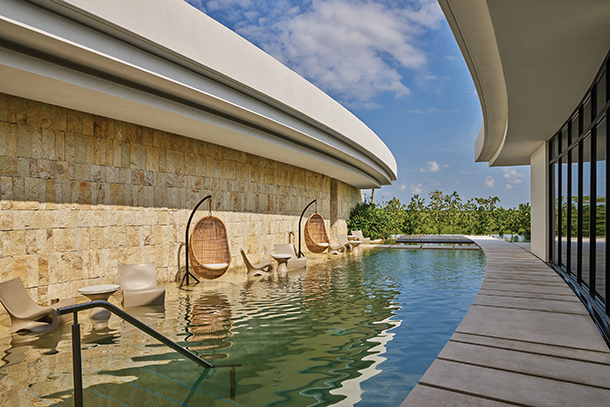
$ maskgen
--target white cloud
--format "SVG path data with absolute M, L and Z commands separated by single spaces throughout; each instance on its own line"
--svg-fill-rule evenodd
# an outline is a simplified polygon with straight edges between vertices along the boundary
M 460 172 L 459 170 L 459 173 L 465 175 L 469 175 L 469 173 L 470 172 L 466 171 L 461 170 Z
M 449 169 L 450 167 L 449 165 L 445 164 L 440 168 L 445 169 Z
M 405 183 L 401 183 L 400 185 L 396 187 L 397 190 L 401 192 L 405 190 L 406 190 L 407 187 Z
M 507 178 L 509 183 L 514 184 L 521 184 L 526 175 L 523 173 L 517 172 L 516 168 L 503 168 L 504 176 L 506 178 Z
M 410 110 L 406 110 L 405 113 L 416 114 L 422 114 L 443 113 L 456 113 L 460 111 L 458 110 L 442 110 L 432 107 L 425 109 L 417 108 L 419 109 Z
M 428 167 L 429 168 L 425 169 L 421 167 L 420 168 L 419 172 L 421 173 L 432 172 L 437 172 L 441 171 L 441 166 L 435 161 L 429 161 L 428 163 L 427 161 Z M 444 164 L 443 169 L 445 166 Z M 446 166 L 447 168 L 449 167 L 447 166 Z
M 420 183 L 416 185 L 414 184 L 410 185 L 409 190 L 410 188 L 411 193 L 416 194 L 421 194 L 423 191 L 423 185 Z
M 354 107 L 377 107 L 372 98 L 387 91 L 398 97 L 410 94 L 411 90 L 404 84 L 399 69 L 423 70 L 427 64 L 427 55 L 420 38 L 429 30 L 439 28 L 443 18 L 442 11 L 435 0 L 416 0 L 406 4 L 388 0 L 315 0 L 304 2 L 295 2 L 284 0 L 211 0 L 188 0 L 194 5 L 209 12 L 214 17 L 217 13 L 229 21 L 235 21 L 235 31 L 256 44 L 285 64 L 343 102 Z
M 485 185 L 490 188 L 494 187 L 495 185 L 495 179 L 491 176 L 487 176 L 485 180 Z
M 511 190 L 515 188 L 515 186 L 510 184 L 506 184 L 506 188 L 507 190 Z

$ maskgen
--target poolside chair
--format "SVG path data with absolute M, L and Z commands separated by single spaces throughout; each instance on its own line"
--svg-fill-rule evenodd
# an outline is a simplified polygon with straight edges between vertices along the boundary
M 329 247 L 329 253 L 334 254 L 344 254 L 347 252 L 348 248 L 346 245 L 340 243 L 336 245 L 331 244 Z
M 120 284 L 123 294 L 122 305 L 124 308 L 148 305 L 164 305 L 165 293 L 165 286 L 157 286 L 155 263 L 141 263 L 143 264 L 122 265 L 118 265 Z
M 307 258 L 305 257 L 298 258 L 296 255 L 296 251 L 293 244 L 289 243 L 290 244 L 274 244 L 274 249 L 277 254 L 287 254 L 293 256 L 287 261 L 287 266 L 289 269 L 294 268 L 305 268 L 307 263 Z
M 352 251 L 355 248 L 360 245 L 361 241 L 350 241 L 347 236 L 348 235 L 342 234 L 338 235 L 337 234 L 337 239 L 340 245 L 344 246 L 348 251 Z
M 354 230 L 356 231 L 351 231 L 351 235 L 356 237 L 361 243 L 365 244 L 369 244 L 371 243 L 371 239 L 369 238 L 364 238 L 361 230 Z
M 43 307 L 34 302 L 27 292 L 20 277 L 0 283 L 0 301 L 8 313 L 11 319 L 10 333 L 20 332 L 45 333 L 55 331 L 58 325 L 67 322 L 72 319 L 72 314 L 59 317 L 57 312 L 57 308 L 63 307 L 76 304 L 74 299 L 63 300 L 48 307 Z
M 274 273 L 276 269 L 276 264 L 269 260 L 258 263 L 253 265 L 249 260 L 246 255 L 243 249 L 239 249 L 243 258 L 245 266 L 246 266 L 249 276 L 256 276 L 269 275 Z
M 310 216 L 306 222 L 304 230 L 305 244 L 310 251 L 314 253 L 321 253 L 330 248 L 330 242 L 327 233 L 323 217 L 319 213 L 315 213 Z
M 208 279 L 213 279 L 218 278 L 224 274 L 228 268 L 231 262 L 231 257 L 226 228 L 223 222 L 219 219 L 211 215 L 201 218 L 194 227 L 190 238 L 189 249 L 189 254 L 193 271 L 199 276 Z

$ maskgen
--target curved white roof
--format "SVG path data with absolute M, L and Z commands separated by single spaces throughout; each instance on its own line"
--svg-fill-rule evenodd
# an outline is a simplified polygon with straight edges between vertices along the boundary
M 159 129 L 236 149 L 325 174 L 359 188 L 379 187 L 396 179 L 396 162 L 391 152 L 375 133 L 346 109 L 316 87 L 249 42 L 181 0 L 33 0 L 29 1 L 3 0 L 0 10 L 0 92 L 7 93 Z
M 555 133 L 569 117 L 586 93 L 610 48 L 610 6 L 607 0 L 558 1 L 554 0 L 438 0 L 443 10 L 468 66 L 478 93 L 483 114 L 483 124 L 475 146 L 475 161 L 489 162 L 493 166 L 530 164 L 530 155 Z

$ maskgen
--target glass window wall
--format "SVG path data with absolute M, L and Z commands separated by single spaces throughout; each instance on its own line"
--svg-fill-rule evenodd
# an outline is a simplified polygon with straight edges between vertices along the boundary
M 580 263 L 581 267 L 581 271 L 578 276 L 586 286 L 589 286 L 590 252 L 591 244 L 590 228 L 591 230 L 591 198 L 590 200 L 591 193 L 590 189 L 591 175 L 591 137 L 589 136 L 582 140 L 583 150 L 583 158 L 582 179 L 581 188 L 582 192 L 580 196 L 582 216 L 581 237 L 581 259 Z
M 607 244 L 610 222 L 606 214 L 606 200 L 610 171 L 606 163 L 610 150 L 607 141 L 609 128 L 607 119 L 610 86 L 606 71 L 610 62 L 607 58 L 590 88 L 572 114 L 549 141 L 549 191 L 550 227 L 548 233 L 550 262 L 578 293 L 587 307 L 610 342 L 610 310 L 607 306 L 607 297 L 610 293 L 610 248 Z
M 578 152 L 581 151 L 577 148 L 571 149 L 571 165 L 570 163 L 571 170 L 569 176 L 571 180 L 570 185 L 570 190 L 567 195 L 569 196 L 569 206 L 568 211 L 569 221 L 567 226 L 568 246 L 568 251 L 567 255 L 569 268 L 568 271 L 573 274 L 576 274 L 579 267 L 579 258 L 578 253 L 581 246 L 578 241 L 578 235 L 579 215 L 581 207 L 578 200 L 579 174 L 579 165 L 580 161 L 578 157 Z
M 596 197 L 596 223 L 595 227 L 596 235 L 596 259 L 595 263 L 596 275 L 596 295 L 603 303 L 606 296 L 606 226 L 607 222 L 606 215 L 606 188 L 607 184 L 606 155 L 607 152 L 606 148 L 606 120 L 605 118 L 597 125 L 596 132 Z

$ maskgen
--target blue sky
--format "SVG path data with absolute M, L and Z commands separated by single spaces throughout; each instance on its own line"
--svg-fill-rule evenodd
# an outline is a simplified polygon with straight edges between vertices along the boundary
M 529 167 L 490 168 L 487 163 L 474 163 L 474 143 L 481 125 L 482 115 L 476 91 L 462 56 L 436 0 L 185 0 L 191 4 L 267 52 L 303 76 L 341 103 L 378 134 L 394 154 L 398 167 L 398 180 L 375 191 L 375 201 L 396 197 L 407 204 L 415 193 L 427 198 L 430 191 L 437 189 L 447 193 L 457 191 L 464 200 L 474 197 L 498 196 L 503 207 L 513 207 L 522 202 L 529 202 Z

